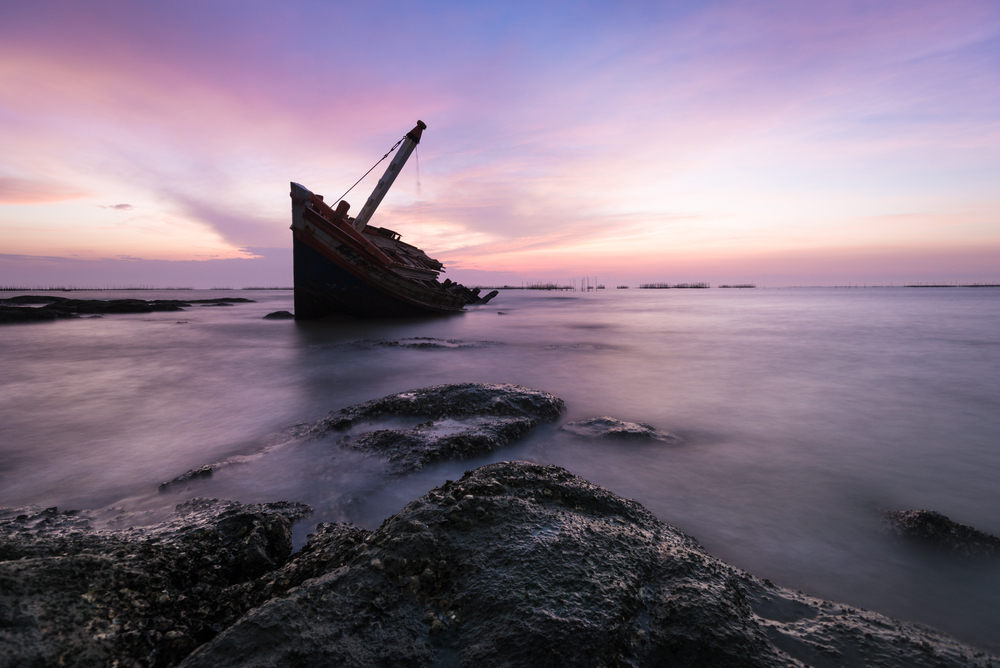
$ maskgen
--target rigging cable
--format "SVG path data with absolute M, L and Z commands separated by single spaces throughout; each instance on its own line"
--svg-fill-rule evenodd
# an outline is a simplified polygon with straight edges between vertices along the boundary
M 414 152 L 416 171 L 417 212 L 417 232 L 420 245 L 423 245 L 422 220 L 422 210 L 421 189 L 419 163 L 419 144 L 415 148 Z
M 366 177 L 370 174 L 370 172 L 389 156 L 406 138 L 405 134 L 382 158 L 378 161 L 353 185 L 336 201 L 342 201 L 344 197 Z

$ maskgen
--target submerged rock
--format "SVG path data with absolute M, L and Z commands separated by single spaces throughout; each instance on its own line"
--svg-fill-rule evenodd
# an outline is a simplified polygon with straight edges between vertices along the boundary
M 261 605 L 185 660 L 184 667 L 347 665 L 356 666 L 735 666 L 985 666 L 995 659 L 935 632 L 776 587 L 707 555 L 692 538 L 665 524 L 635 502 L 623 499 L 558 467 L 512 462 L 484 466 L 413 501 L 373 533 L 342 525 L 327 528 L 320 541 L 326 565 L 313 555 L 310 579 Z M 269 579 L 294 567 L 294 560 Z
M 169 481 L 163 482 L 159 487 L 160 492 L 168 491 L 171 487 L 177 487 L 193 480 L 211 478 L 214 468 L 212 465 L 205 465 L 197 469 L 190 470 L 183 474 Z
M 886 533 L 918 541 L 935 548 L 968 557 L 993 557 L 1000 556 L 1000 538 L 965 525 L 960 524 L 935 511 L 923 510 L 894 511 L 883 510 L 879 512 L 883 519 L 883 529 Z
M 683 440 L 668 432 L 658 432 L 653 426 L 643 423 L 636 423 L 626 422 L 610 417 L 599 417 L 585 420 L 567 423 L 559 429 L 582 437 L 615 440 L 646 441 L 655 441 L 673 444 L 680 444 Z
M 363 339 L 341 344 L 334 344 L 334 347 L 348 347 L 365 349 L 382 348 L 425 349 L 429 350 L 491 347 L 501 345 L 492 341 L 466 341 L 455 339 L 446 340 L 433 337 L 407 337 L 394 340 L 380 339 Z
M 451 457 L 462 458 L 487 453 L 525 436 L 541 422 L 554 420 L 564 409 L 564 401 L 549 393 L 511 384 L 465 383 L 435 386 L 391 395 L 333 412 L 310 429 L 314 435 L 352 428 L 361 423 L 400 417 L 432 418 L 410 429 L 373 429 L 360 434 L 348 435 L 338 441 L 343 447 L 387 458 L 392 472 L 398 474 L 421 469 L 430 462 Z
M 262 318 L 264 319 L 293 319 L 295 315 L 290 312 L 282 310 L 269 313 Z
M 168 520 L 152 527 L 104 531 L 91 530 L 86 513 L 53 509 L 12 513 L 0 522 L 0 666 L 172 666 L 262 600 L 261 595 L 246 584 L 283 565 L 291 552 L 290 523 L 308 513 L 308 505 L 286 503 L 249 505 L 198 498 L 179 506 Z

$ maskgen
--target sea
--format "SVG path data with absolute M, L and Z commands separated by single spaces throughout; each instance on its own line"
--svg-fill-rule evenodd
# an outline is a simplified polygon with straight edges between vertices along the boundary
M 1000 287 L 883 288 L 610 289 L 586 291 L 504 290 L 491 302 L 452 316 L 380 321 L 263 319 L 269 312 L 294 309 L 291 290 L 81 291 L 54 294 L 76 298 L 202 299 L 243 296 L 255 302 L 0 327 L 0 506 L 95 510 L 137 524 L 157 521 L 190 497 L 215 497 L 251 503 L 285 500 L 310 503 L 315 513 L 294 528 L 298 546 L 318 522 L 350 522 L 371 529 L 428 490 L 485 463 L 516 459 L 557 465 L 640 503 L 662 520 L 693 536 L 711 555 L 785 587 L 935 628 L 1000 654 L 1000 561 L 977 561 L 933 552 L 882 533 L 879 509 L 929 509 L 994 535 L 1000 535 Z M 566 401 L 565 414 L 522 441 L 477 459 L 443 462 L 406 476 L 388 476 L 384 461 L 340 449 L 333 438 L 303 440 L 300 427 L 343 407 L 411 389 L 456 382 L 514 383 L 552 393 Z M 648 424 L 683 438 L 682 444 L 586 441 L 557 429 L 564 422 L 604 416 Z M 160 483 L 207 464 L 216 464 L 213 476 L 160 490 Z

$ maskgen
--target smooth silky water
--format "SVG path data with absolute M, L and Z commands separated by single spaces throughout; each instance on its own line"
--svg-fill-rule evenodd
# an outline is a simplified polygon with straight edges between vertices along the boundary
M 967 525 L 1000 534 L 1000 288 L 955 288 L 602 290 L 588 293 L 507 290 L 488 305 L 449 317 L 375 322 L 262 320 L 267 312 L 293 309 L 290 291 L 99 292 L 66 294 L 77 299 L 249 297 L 257 303 L 11 326 L 0 328 L 0 505 L 127 510 L 134 521 L 153 521 L 187 498 L 206 496 L 252 502 L 295 500 L 313 504 L 315 515 L 296 529 L 296 544 L 319 521 L 350 521 L 370 529 L 425 491 L 483 463 L 511 459 L 553 463 L 641 503 L 663 520 L 694 536 L 713 555 L 784 586 L 935 627 L 1000 653 L 1000 565 L 948 558 L 880 534 L 877 509 L 933 509 Z M 442 463 L 405 477 L 385 476 L 383 462 L 339 449 L 333 437 L 308 442 L 292 437 L 294 425 L 316 421 L 329 411 L 395 392 L 449 382 L 506 382 L 546 390 L 566 400 L 565 421 L 605 415 L 649 424 L 684 437 L 684 445 L 583 442 L 546 424 L 527 440 L 479 459 Z M 211 478 L 159 494 L 157 485 L 195 467 L 228 460 Z M 428 336 L 444 345 L 417 347 L 377 345 L 374 340 L 396 341 Z

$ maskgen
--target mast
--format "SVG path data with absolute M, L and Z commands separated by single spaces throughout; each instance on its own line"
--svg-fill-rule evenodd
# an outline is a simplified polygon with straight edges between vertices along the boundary
M 398 175 L 410 155 L 420 140 L 422 132 L 428 126 L 418 119 L 416 126 L 405 137 L 402 144 L 361 211 L 354 220 L 353 225 L 359 231 L 363 231 L 371 217 Z

